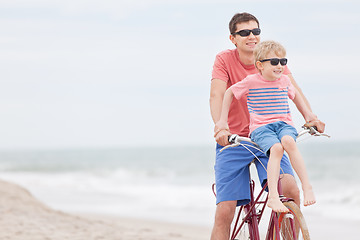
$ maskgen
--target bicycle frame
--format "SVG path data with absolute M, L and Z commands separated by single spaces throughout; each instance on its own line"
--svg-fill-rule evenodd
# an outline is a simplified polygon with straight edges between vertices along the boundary
M 267 185 L 263 188 L 256 199 L 254 199 L 254 195 L 255 183 L 252 179 L 250 185 L 250 202 L 246 205 L 242 206 L 239 211 L 238 214 L 233 231 L 231 238 L 231 239 L 235 239 L 241 229 L 245 223 L 249 223 L 249 233 L 251 237 L 251 239 L 259 239 L 260 237 L 258 227 L 258 225 L 260 221 L 264 211 L 266 205 L 267 199 L 263 202 L 258 201 L 264 192 Z M 256 205 L 260 205 L 258 204 L 264 204 L 263 207 L 260 212 L 256 213 Z M 242 221 L 240 225 L 238 226 L 242 210 L 244 210 L 245 214 L 246 214 Z
M 231 240 L 235 240 L 236 235 L 237 236 L 246 222 L 248 224 L 249 236 L 251 240 L 260 240 L 259 225 L 265 209 L 268 200 L 268 196 L 266 195 L 266 199 L 263 201 L 259 200 L 263 197 L 263 194 L 266 194 L 267 183 L 264 186 L 259 193 L 256 198 L 254 197 L 255 183 L 251 176 L 249 171 L 250 183 L 250 201 L 248 204 L 241 206 L 236 219 L 233 230 L 231 234 Z M 274 233 L 277 235 L 277 239 L 281 239 L 279 235 L 280 231 L 278 215 L 276 212 L 272 212 L 269 223 L 267 233 L 266 240 L 271 239 Z M 282 202 L 293 201 L 292 199 L 282 197 Z M 282 194 L 281 185 L 280 180 L 278 183 L 278 187 L 280 195 Z M 240 219 L 242 211 L 244 211 L 245 215 L 240 223 Z M 259 206 L 262 205 L 259 211 L 257 213 L 257 206 Z M 293 236 L 295 240 L 297 236 Z M 279 215 L 283 217 L 285 215 Z M 294 224 L 293 222 L 290 224 Z

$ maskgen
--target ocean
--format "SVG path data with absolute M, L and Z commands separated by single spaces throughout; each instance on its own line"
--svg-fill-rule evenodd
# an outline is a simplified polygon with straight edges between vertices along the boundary
M 181 146 L 167 147 L 156 147 L 97 149 L 37 150 L 9 151 L 0 151 L 0 179 L 17 183 L 29 190 L 35 197 L 49 206 L 58 210 L 83 214 L 99 214 L 183 223 L 211 226 L 213 222 L 215 207 L 215 198 L 210 187 L 214 181 L 214 146 Z M 299 147 L 304 157 L 310 178 L 318 202 L 314 206 L 302 208 L 305 216 L 318 215 L 336 219 L 353 219 L 360 220 L 360 177 L 359 144 L 352 142 L 334 142 L 326 139 L 322 141 L 311 140 L 299 143 Z M 256 180 L 257 176 L 252 168 L 253 176 Z

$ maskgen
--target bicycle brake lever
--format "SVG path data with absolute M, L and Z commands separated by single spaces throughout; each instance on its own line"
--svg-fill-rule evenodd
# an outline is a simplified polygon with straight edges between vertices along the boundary
M 297 138 L 301 137 L 302 135 L 306 135 L 305 134 L 310 132 L 310 130 L 309 129 L 305 129 L 300 132 L 298 134 Z
M 226 146 L 221 149 L 220 148 L 220 152 L 221 152 L 226 149 L 232 147 L 236 147 L 240 145 L 240 143 L 234 143 L 230 145 L 228 145 Z
M 322 133 L 318 132 L 316 126 L 309 127 L 303 126 L 301 126 L 305 129 L 299 133 L 298 136 L 299 137 L 307 133 L 308 133 L 314 136 L 325 136 L 329 138 L 330 138 L 330 136 L 324 133 Z

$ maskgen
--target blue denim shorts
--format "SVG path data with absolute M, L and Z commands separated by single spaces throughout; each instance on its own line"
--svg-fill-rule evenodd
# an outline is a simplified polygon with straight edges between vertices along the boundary
M 254 130 L 251 134 L 251 140 L 259 145 L 262 150 L 269 156 L 269 151 L 272 146 L 277 143 L 280 143 L 282 138 L 283 137 L 287 135 L 292 137 L 295 141 L 298 134 L 296 129 L 292 126 L 282 121 L 278 121 L 278 122 L 271 123 L 260 127 Z
M 220 152 L 223 147 L 217 143 L 216 152 L 216 162 L 214 167 L 215 171 L 216 193 L 217 193 L 216 200 L 216 204 L 225 201 L 237 201 L 238 206 L 246 204 L 250 202 L 249 171 L 249 165 L 254 159 L 254 154 L 262 162 L 256 161 L 255 162 L 260 182 L 263 187 L 266 182 L 267 176 L 266 167 L 267 169 L 268 158 L 264 153 L 256 148 L 248 147 L 253 153 L 249 152 L 244 146 L 232 147 Z M 284 155 L 279 166 L 281 167 L 280 174 L 289 174 L 294 175 L 289 159 Z

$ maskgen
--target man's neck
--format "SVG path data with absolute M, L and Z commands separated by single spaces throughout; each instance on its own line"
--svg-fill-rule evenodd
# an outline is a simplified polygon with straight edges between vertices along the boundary
M 248 52 L 242 51 L 238 49 L 237 48 L 237 53 L 238 51 L 240 61 L 245 65 L 254 65 L 254 57 L 252 52 Z

